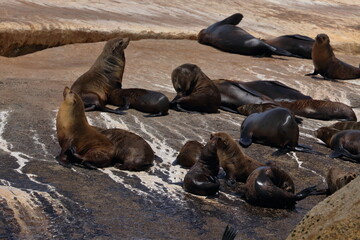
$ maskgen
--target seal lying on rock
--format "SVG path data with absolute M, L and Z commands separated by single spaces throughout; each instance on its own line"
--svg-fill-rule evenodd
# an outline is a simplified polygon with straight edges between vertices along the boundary
M 352 66 L 336 58 L 332 48 L 330 44 L 330 40 L 327 34 L 318 34 L 315 39 L 315 42 L 313 46 L 312 53 L 312 57 L 313 63 L 315 68 L 313 73 L 306 74 L 306 76 L 311 76 L 319 74 L 326 79 L 338 79 L 343 80 L 360 78 L 360 68 Z
M 178 164 L 185 168 L 190 168 L 197 162 L 201 155 L 202 150 L 204 146 L 200 143 L 197 141 L 187 141 L 181 148 L 177 157 L 173 164 Z
M 337 168 L 330 168 L 327 175 L 326 180 L 328 187 L 327 192 L 328 194 L 332 194 L 343 187 L 357 177 L 357 175 L 353 172 L 346 172 L 341 169 Z
M 122 87 L 122 80 L 125 64 L 125 58 L 124 49 L 129 45 L 129 39 L 125 38 L 115 38 L 108 41 L 105 45 L 102 52 L 98 57 L 90 69 L 78 78 L 72 85 L 71 90 L 77 93 L 83 100 L 85 107 L 85 111 L 97 110 L 119 114 L 124 114 L 119 110 L 114 110 L 107 107 L 109 94 L 110 94 L 112 90 Z

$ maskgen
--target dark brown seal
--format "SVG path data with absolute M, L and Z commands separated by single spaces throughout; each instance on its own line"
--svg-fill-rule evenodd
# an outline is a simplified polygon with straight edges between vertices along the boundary
M 81 97 L 84 103 L 86 111 L 96 110 L 121 114 L 123 113 L 119 110 L 114 110 L 107 107 L 109 94 L 113 90 L 122 87 L 122 80 L 125 64 L 125 58 L 124 49 L 129 45 L 129 39 L 115 38 L 108 41 L 105 45 L 102 52 L 98 57 L 90 69 L 78 78 L 72 85 L 71 89 Z
M 99 132 L 105 136 L 114 144 L 115 150 L 112 164 L 113 163 L 114 167 L 122 170 L 139 171 L 145 170 L 153 165 L 154 157 L 154 152 L 149 144 L 141 137 L 134 133 L 121 129 L 106 129 Z
M 298 147 L 299 128 L 295 118 L 293 114 L 289 110 L 285 108 L 277 107 L 278 108 L 271 109 L 261 113 L 255 113 L 250 115 L 242 122 L 241 126 L 241 130 L 239 143 L 244 147 L 247 147 L 251 145 L 253 141 L 267 145 L 283 148 L 289 147 L 290 149 L 294 150 L 297 145 Z
M 351 129 L 356 130 L 360 130 L 360 122 L 352 121 L 342 121 L 335 123 L 329 126 L 331 128 L 333 128 L 341 130 L 349 130 Z
M 321 127 L 315 131 L 314 134 L 315 136 L 321 140 L 329 147 L 330 147 L 330 143 L 332 136 L 339 132 L 341 130 L 330 127 Z
M 162 116 L 168 114 L 169 105 L 169 101 L 167 97 L 163 94 L 159 92 L 144 89 L 136 88 L 132 88 L 128 89 L 116 89 L 112 91 L 109 96 L 109 104 L 111 104 L 119 107 L 120 110 L 126 110 L 132 108 L 145 113 L 151 113 L 147 116 Z
M 187 141 L 182 147 L 180 150 L 178 155 L 174 163 L 174 164 L 178 164 L 185 168 L 190 168 L 197 162 L 201 155 L 201 152 L 204 146 L 200 143 L 197 141 Z
M 91 165 L 97 167 L 104 167 L 111 166 L 115 151 L 114 144 L 105 136 L 89 125 L 86 118 L 84 110 L 84 105 L 80 97 L 76 93 L 72 91 L 66 86 L 63 93 L 64 99 L 59 109 L 56 120 L 57 137 L 61 148 L 61 152 L 57 157 L 58 162 L 65 166 L 70 166 L 71 161 L 77 160 L 84 165 Z
M 218 113 L 218 109 L 220 105 L 221 100 L 219 91 L 212 81 L 205 75 L 197 65 L 191 64 L 183 64 L 173 70 L 172 75 L 172 83 L 178 95 L 171 101 L 170 106 L 173 109 L 181 111 L 192 111 L 210 113 Z
M 332 194 L 346 185 L 358 176 L 353 172 L 347 172 L 341 169 L 337 168 L 330 168 L 327 175 L 326 180 L 328 187 L 327 192 L 329 193 L 327 194 Z
M 332 48 L 330 44 L 330 40 L 327 34 L 318 34 L 315 39 L 315 42 L 313 46 L 312 53 L 312 57 L 313 63 L 315 68 L 313 73 L 307 74 L 305 75 L 310 76 L 319 74 L 326 79 L 339 79 L 343 80 L 360 78 L 360 68 L 352 66 L 336 58 Z
M 291 56 L 295 56 L 284 49 L 282 49 L 272 46 L 257 38 L 256 38 L 241 28 L 235 25 L 239 24 L 243 17 L 243 14 L 237 13 L 232 15 L 221 21 L 215 23 L 206 28 L 201 30 L 198 35 L 198 42 L 202 44 L 209 45 L 226 52 L 255 56 L 269 56 L 273 55 Z
M 285 50 L 295 55 L 299 56 L 303 58 L 310 59 L 312 58 L 312 47 L 314 43 L 314 39 L 311 38 L 307 36 L 296 34 L 292 35 L 285 35 L 277 37 L 272 39 L 267 39 L 263 41 L 267 43 L 278 48 L 284 49 Z
M 248 116 L 254 113 L 258 113 L 266 111 L 274 108 L 279 107 L 279 104 L 273 103 L 265 103 L 261 104 L 246 104 L 241 106 L 237 108 L 237 112 L 242 115 Z
M 214 195 L 219 191 L 220 183 L 217 177 L 219 170 L 219 160 L 217 154 L 217 150 L 218 138 L 214 137 L 209 140 L 202 150 L 200 158 L 187 173 L 184 178 L 184 182 L 183 186 L 185 191 L 193 194 L 205 196 Z
M 270 98 L 244 85 L 242 82 L 238 81 L 229 80 L 221 79 L 213 80 L 213 82 L 220 92 L 221 98 L 221 109 L 232 112 L 236 112 L 238 107 L 247 104 L 275 103 L 271 98 Z
M 296 194 L 294 193 L 295 189 L 293 181 L 289 175 L 284 171 L 276 167 L 263 166 L 258 168 L 251 173 L 246 182 L 245 189 L 245 198 L 248 203 L 259 206 L 273 208 L 289 208 L 291 209 L 295 207 L 296 202 L 301 200 L 305 198 L 315 191 L 315 187 L 310 187 L 303 190 Z
M 245 182 L 249 175 L 257 168 L 261 166 L 265 166 L 266 165 L 246 155 L 241 149 L 238 143 L 228 134 L 224 132 L 218 132 L 211 134 L 211 138 L 217 137 L 219 138 L 218 147 L 217 153 L 219 158 L 221 167 L 223 168 L 226 173 L 226 178 L 229 185 L 233 185 L 236 181 Z

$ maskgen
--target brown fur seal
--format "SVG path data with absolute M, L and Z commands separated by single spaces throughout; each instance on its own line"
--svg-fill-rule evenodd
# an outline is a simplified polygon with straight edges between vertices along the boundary
M 241 106 L 237 108 L 237 112 L 242 115 L 248 116 L 254 113 L 260 113 L 280 106 L 278 104 L 270 103 L 264 103 L 262 104 L 246 104 Z
M 104 135 L 114 144 L 115 150 L 113 161 L 114 167 L 122 170 L 139 171 L 145 170 L 153 165 L 154 157 L 154 152 L 151 147 L 143 138 L 139 136 L 134 133 L 121 129 L 106 129 L 99 132 Z
M 291 209 L 295 207 L 296 202 L 305 198 L 315 191 L 315 187 L 306 188 L 295 195 L 295 189 L 294 184 L 290 176 L 284 171 L 280 169 L 275 167 L 264 166 L 256 169 L 251 173 L 246 182 L 245 189 L 245 198 L 248 203 L 259 206 L 273 208 L 289 208 Z
M 360 68 L 352 66 L 336 58 L 332 48 L 330 44 L 330 38 L 325 34 L 318 34 L 315 39 L 315 42 L 313 46 L 312 53 L 312 57 L 313 63 L 315 68 L 313 73 L 306 74 L 306 76 L 310 76 L 319 74 L 326 79 L 339 79 L 343 80 L 360 78 Z
M 223 168 L 226 173 L 226 178 L 229 185 L 233 185 L 236 181 L 245 182 L 248 177 L 251 173 L 253 171 L 257 168 L 261 166 L 265 166 L 265 165 L 250 157 L 243 153 L 238 143 L 228 134 L 224 132 L 219 132 L 211 134 L 211 138 L 217 137 L 219 138 L 218 147 L 217 153 L 219 158 L 221 167 Z
M 285 108 L 278 107 L 273 109 L 268 110 L 262 113 L 255 113 L 250 115 L 242 122 L 241 127 L 241 133 L 239 142 L 243 147 L 247 147 L 251 145 L 253 141 L 256 142 L 261 143 L 272 146 L 283 148 L 289 147 L 290 149 L 295 150 L 295 147 L 298 146 L 299 128 L 294 116 L 289 110 Z
M 327 175 L 326 180 L 328 187 L 327 192 L 328 190 L 328 194 L 332 194 L 343 187 L 351 181 L 356 178 L 357 175 L 353 172 L 346 172 L 338 168 L 330 168 Z
M 235 112 L 238 107 L 245 104 L 249 104 L 253 103 L 257 104 L 266 103 L 274 103 L 274 101 L 270 98 L 250 88 L 245 86 L 242 82 L 222 79 L 213 80 L 213 82 L 220 92 L 221 96 L 221 109 L 226 111 Z
M 58 162 L 65 166 L 69 166 L 73 156 L 82 164 L 86 166 L 88 164 L 97 167 L 104 167 L 111 166 L 113 158 L 115 152 L 114 145 L 106 136 L 100 133 L 88 124 L 84 110 L 84 105 L 80 97 L 76 93 L 71 91 L 68 87 L 65 87 L 63 94 L 64 100 L 61 105 L 58 112 L 56 121 L 57 137 L 61 148 L 61 152 L 57 157 Z
M 280 36 L 272 39 L 262 40 L 265 42 L 271 45 L 285 50 L 295 55 L 299 56 L 303 58 L 310 59 L 312 58 L 311 53 L 312 55 L 312 47 L 314 43 L 314 39 L 311 38 L 303 35 L 295 34 L 293 35 L 286 35 Z
M 329 147 L 330 147 L 330 141 L 332 136 L 341 131 L 338 129 L 333 128 L 329 127 L 321 127 L 315 131 L 314 134 L 315 136 L 321 140 Z
M 217 154 L 217 150 L 218 138 L 214 137 L 209 140 L 202 150 L 200 158 L 187 173 L 184 178 L 184 182 L 183 186 L 185 191 L 193 194 L 205 196 L 214 195 L 219 191 L 220 183 L 217 177 L 219 170 L 219 160 Z
M 200 143 L 197 141 L 187 141 L 182 147 L 180 150 L 178 155 L 174 163 L 174 164 L 178 164 L 185 168 L 190 168 L 197 162 L 201 155 L 201 152 L 204 146 Z
M 147 116 L 160 116 L 168 114 L 169 105 L 169 101 L 167 97 L 163 94 L 159 92 L 144 89 L 136 88 L 132 88 L 128 89 L 116 89 L 112 91 L 109 96 L 109 103 L 113 105 L 117 106 L 122 110 L 126 110 L 132 108 L 145 113 L 151 113 Z
M 221 100 L 219 91 L 212 81 L 205 75 L 197 65 L 191 64 L 183 64 L 173 70 L 172 75 L 172 83 L 178 95 L 171 101 L 170 106 L 173 109 L 181 111 L 192 111 L 210 113 L 218 113 L 218 109 L 220 105 Z
M 102 52 L 90 69 L 78 78 L 72 85 L 71 89 L 81 97 L 84 103 L 86 111 L 96 110 L 121 114 L 123 113 L 119 110 L 114 110 L 107 107 L 109 94 L 113 90 L 122 87 L 122 80 L 125 64 L 125 60 L 124 49 L 129 45 L 129 39 L 115 38 L 108 41 L 105 45 Z
M 333 128 L 341 130 L 349 130 L 351 129 L 356 130 L 360 130 L 360 122 L 352 121 L 340 121 L 342 122 L 338 122 L 333 124 L 328 127 Z
M 201 30 L 198 35 L 198 42 L 202 44 L 209 45 L 226 52 L 255 56 L 268 56 L 275 55 L 290 56 L 294 56 L 294 55 L 285 50 L 272 46 L 253 36 L 247 32 L 236 25 L 239 24 L 243 17 L 243 14 L 237 13 L 232 15 L 221 21 L 215 23 L 206 28 Z

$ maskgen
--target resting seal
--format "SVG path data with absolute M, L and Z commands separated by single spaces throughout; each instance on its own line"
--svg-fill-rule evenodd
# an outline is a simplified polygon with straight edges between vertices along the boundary
M 84 110 L 84 105 L 80 97 L 76 93 L 72 91 L 66 86 L 63 93 L 64 99 L 59 109 L 56 120 L 56 124 L 57 136 L 61 151 L 57 158 L 60 164 L 69 167 L 72 160 L 73 161 L 80 161 L 80 163 L 86 166 L 104 167 L 111 166 L 115 151 L 114 144 L 104 135 L 100 133 L 94 128 L 89 125 L 86 118 Z
M 152 114 L 148 116 L 160 116 L 168 114 L 169 105 L 169 101 L 167 97 L 163 94 L 159 92 L 144 89 L 136 88 L 132 88 L 128 89 L 116 89 L 111 92 L 109 98 L 109 104 L 117 106 L 122 110 L 126 110 L 132 108 L 142 112 L 148 113 Z
M 274 108 L 279 107 L 279 104 L 269 103 L 265 103 L 261 104 L 246 104 L 241 106 L 237 108 L 237 112 L 242 115 L 248 116 L 254 113 L 258 113 L 266 111 Z
M 269 103 L 274 103 L 274 101 L 270 98 L 250 88 L 245 86 L 242 82 L 222 79 L 213 80 L 213 82 L 220 92 L 221 98 L 221 109 L 232 112 L 236 112 L 238 107 L 247 104 L 254 103 L 252 104 Z
M 285 35 L 277 37 L 272 39 L 264 40 L 263 41 L 271 45 L 285 50 L 293 54 L 303 58 L 310 59 L 312 58 L 312 47 L 314 43 L 314 39 L 313 39 L 309 37 L 297 34 L 293 35 Z
M 125 60 L 124 49 L 129 45 L 129 39 L 115 38 L 108 41 L 105 45 L 102 52 L 98 57 L 90 69 L 78 78 L 72 85 L 71 90 L 77 93 L 83 100 L 85 107 L 85 111 L 97 110 L 102 111 L 120 114 L 123 113 L 119 110 L 114 110 L 107 107 L 109 94 L 113 90 L 122 87 L 122 80 L 125 64 Z
M 219 132 L 211 134 L 211 138 L 217 137 L 219 138 L 218 147 L 217 153 L 219 158 L 221 167 L 223 168 L 226 173 L 226 177 L 228 185 L 234 185 L 236 181 L 245 182 L 248 177 L 255 169 L 265 165 L 250 157 L 243 153 L 238 143 L 228 134 L 224 132 Z
M 338 122 L 333 124 L 328 127 L 333 128 L 341 130 L 349 130 L 351 129 L 356 130 L 360 130 L 360 122 L 352 121 L 340 121 L 342 122 Z
M 353 172 L 346 172 L 338 168 L 330 168 L 327 175 L 326 180 L 328 187 L 327 192 L 329 195 L 332 194 L 343 187 L 354 179 L 355 179 L 357 175 Z
M 264 166 L 256 169 L 251 173 L 246 182 L 245 189 L 245 200 L 249 203 L 253 205 L 272 208 L 287 208 L 294 209 L 296 202 L 305 198 L 315 191 L 315 187 L 306 188 L 295 195 L 295 189 L 294 184 L 290 176 L 284 171 L 280 169 L 275 167 Z
M 181 111 L 192 111 L 210 113 L 218 113 L 218 109 L 220 106 L 221 99 L 219 91 L 212 81 L 205 75 L 197 65 L 191 64 L 183 64 L 173 70 L 172 75 L 172 83 L 178 95 L 171 101 L 170 106 L 173 109 Z
M 201 152 L 204 146 L 200 143 L 197 141 L 187 141 L 182 147 L 179 152 L 178 156 L 174 162 L 174 164 L 178 164 L 185 168 L 190 168 L 197 162 L 201 155 Z
M 209 140 L 202 150 L 201 155 L 199 159 L 187 173 L 185 176 L 183 186 L 185 191 L 193 194 L 205 196 L 214 195 L 219 191 L 220 183 L 217 177 L 219 170 L 219 160 L 217 154 L 217 150 L 218 138 L 214 137 Z
M 326 79 L 338 79 L 343 80 L 360 78 L 360 68 L 355 67 L 348 64 L 336 58 L 332 48 L 330 44 L 330 38 L 325 34 L 318 34 L 315 39 L 315 42 L 313 46 L 312 53 L 312 57 L 313 63 L 315 68 L 313 73 L 306 74 L 306 76 L 310 76 L 319 74 Z
M 244 55 L 259 56 L 269 56 L 273 55 L 290 56 L 295 56 L 288 51 L 270 45 L 255 37 L 236 25 L 239 24 L 243 17 L 243 14 L 237 13 L 221 21 L 215 23 L 211 25 L 207 28 L 200 31 L 198 35 L 198 42 L 202 44 L 209 45 L 226 52 L 235 53 Z

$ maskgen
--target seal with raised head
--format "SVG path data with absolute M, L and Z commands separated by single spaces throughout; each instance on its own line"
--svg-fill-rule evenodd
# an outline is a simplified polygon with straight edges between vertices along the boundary
M 147 116 L 162 116 L 168 114 L 169 104 L 169 99 L 163 94 L 159 92 L 144 89 L 136 88 L 131 88 L 129 89 L 116 89 L 112 91 L 109 96 L 109 104 L 111 104 L 119 107 L 120 110 L 126 110 L 132 108 L 145 113 L 151 113 Z
M 358 176 L 353 172 L 347 172 L 341 169 L 332 167 L 332 168 L 329 169 L 326 179 L 327 185 L 328 185 L 327 192 L 329 195 L 332 194 L 346 185 Z
M 172 100 L 170 104 L 170 108 L 180 111 L 190 112 L 193 111 L 198 112 L 213 113 L 217 113 L 220 106 L 221 99 L 219 90 L 215 85 L 201 70 L 197 65 L 191 64 L 183 64 L 173 70 L 171 78 L 172 78 L 172 83 L 177 93 L 176 97 Z
M 315 39 L 315 42 L 313 46 L 312 53 L 312 57 L 313 63 L 315 68 L 313 73 L 306 74 L 306 76 L 311 76 L 319 74 L 326 79 L 338 79 L 343 80 L 360 78 L 360 68 L 353 66 L 342 61 L 335 57 L 335 55 L 331 46 L 329 37 L 325 34 L 318 34 Z
M 301 200 L 305 198 L 315 191 L 316 191 L 316 187 L 310 187 L 303 190 L 296 194 L 295 193 L 295 187 L 293 181 L 289 175 L 284 171 L 276 167 L 264 166 L 256 169 L 251 173 L 246 182 L 245 188 L 244 190 L 245 200 L 249 203 L 253 205 L 271 208 L 287 208 L 294 209 L 296 202 Z
M 299 130 L 298 125 L 294 116 L 287 108 L 278 107 L 266 111 L 261 113 L 254 113 L 250 115 L 242 122 L 240 132 L 241 130 L 239 143 L 244 147 L 247 147 L 251 145 L 253 141 L 259 143 L 272 146 L 283 148 L 289 147 L 292 151 L 298 146 Z
M 198 35 L 198 42 L 205 45 L 209 45 L 226 52 L 235 53 L 244 55 L 259 56 L 269 56 L 273 55 L 290 56 L 295 56 L 287 51 L 283 49 L 278 48 L 267 43 L 255 37 L 236 25 L 239 24 L 243 17 L 243 14 L 237 13 L 232 15 L 221 21 L 215 23 L 206 28 L 201 30 Z
M 218 137 L 212 137 L 207 143 L 201 151 L 201 155 L 199 159 L 187 173 L 184 178 L 183 186 L 185 191 L 193 194 L 205 196 L 215 195 L 219 191 L 220 183 L 217 177 L 219 170 L 219 160 L 217 154 Z
M 228 185 L 234 185 L 236 181 L 245 182 L 249 175 L 256 169 L 262 166 L 266 165 L 250 157 L 243 152 L 240 147 L 238 143 L 228 134 L 224 132 L 211 133 L 211 138 L 217 137 L 219 138 L 218 147 L 217 153 L 219 158 L 221 167 L 223 168 L 226 173 L 226 177 Z
M 341 130 L 349 130 L 351 129 L 356 130 L 360 130 L 360 122 L 352 121 L 342 121 L 335 123 L 329 126 L 331 128 L 333 128 Z
M 271 45 L 285 50 L 293 54 L 303 58 L 310 59 L 312 58 L 311 53 L 312 55 L 312 47 L 314 43 L 314 39 L 307 36 L 296 34 L 292 35 L 286 35 L 280 36 L 272 39 L 268 39 L 262 40 L 265 42 Z
M 94 128 L 89 125 L 84 112 L 84 103 L 78 95 L 67 87 L 66 86 L 63 93 L 64 99 L 59 109 L 56 120 L 56 124 L 57 136 L 61 151 L 57 158 L 60 164 L 69 167 L 71 162 L 78 161 L 85 166 L 106 167 L 112 165 L 115 151 L 114 144 L 104 135 L 100 133 Z
M 174 164 L 178 164 L 185 168 L 190 168 L 197 162 L 201 155 L 202 150 L 204 146 L 203 144 L 202 144 L 197 141 L 191 140 L 192 141 L 187 141 L 181 148 L 174 163 Z
M 114 110 L 105 106 L 107 105 L 110 92 L 115 89 L 122 87 L 122 80 L 125 64 L 125 58 L 124 49 L 129 45 L 129 39 L 125 38 L 115 38 L 108 41 L 105 45 L 102 52 L 88 71 L 79 77 L 72 85 L 71 90 L 77 93 L 83 100 L 85 107 L 85 111 L 97 110 L 119 114 L 124 114 L 119 110 Z
M 242 82 L 238 81 L 221 79 L 216 79 L 218 80 L 213 80 L 213 82 L 220 92 L 221 98 L 221 104 L 220 108 L 225 111 L 236 112 L 238 107 L 247 104 L 275 103 L 271 98 L 270 98 L 250 88 L 245 86 Z

